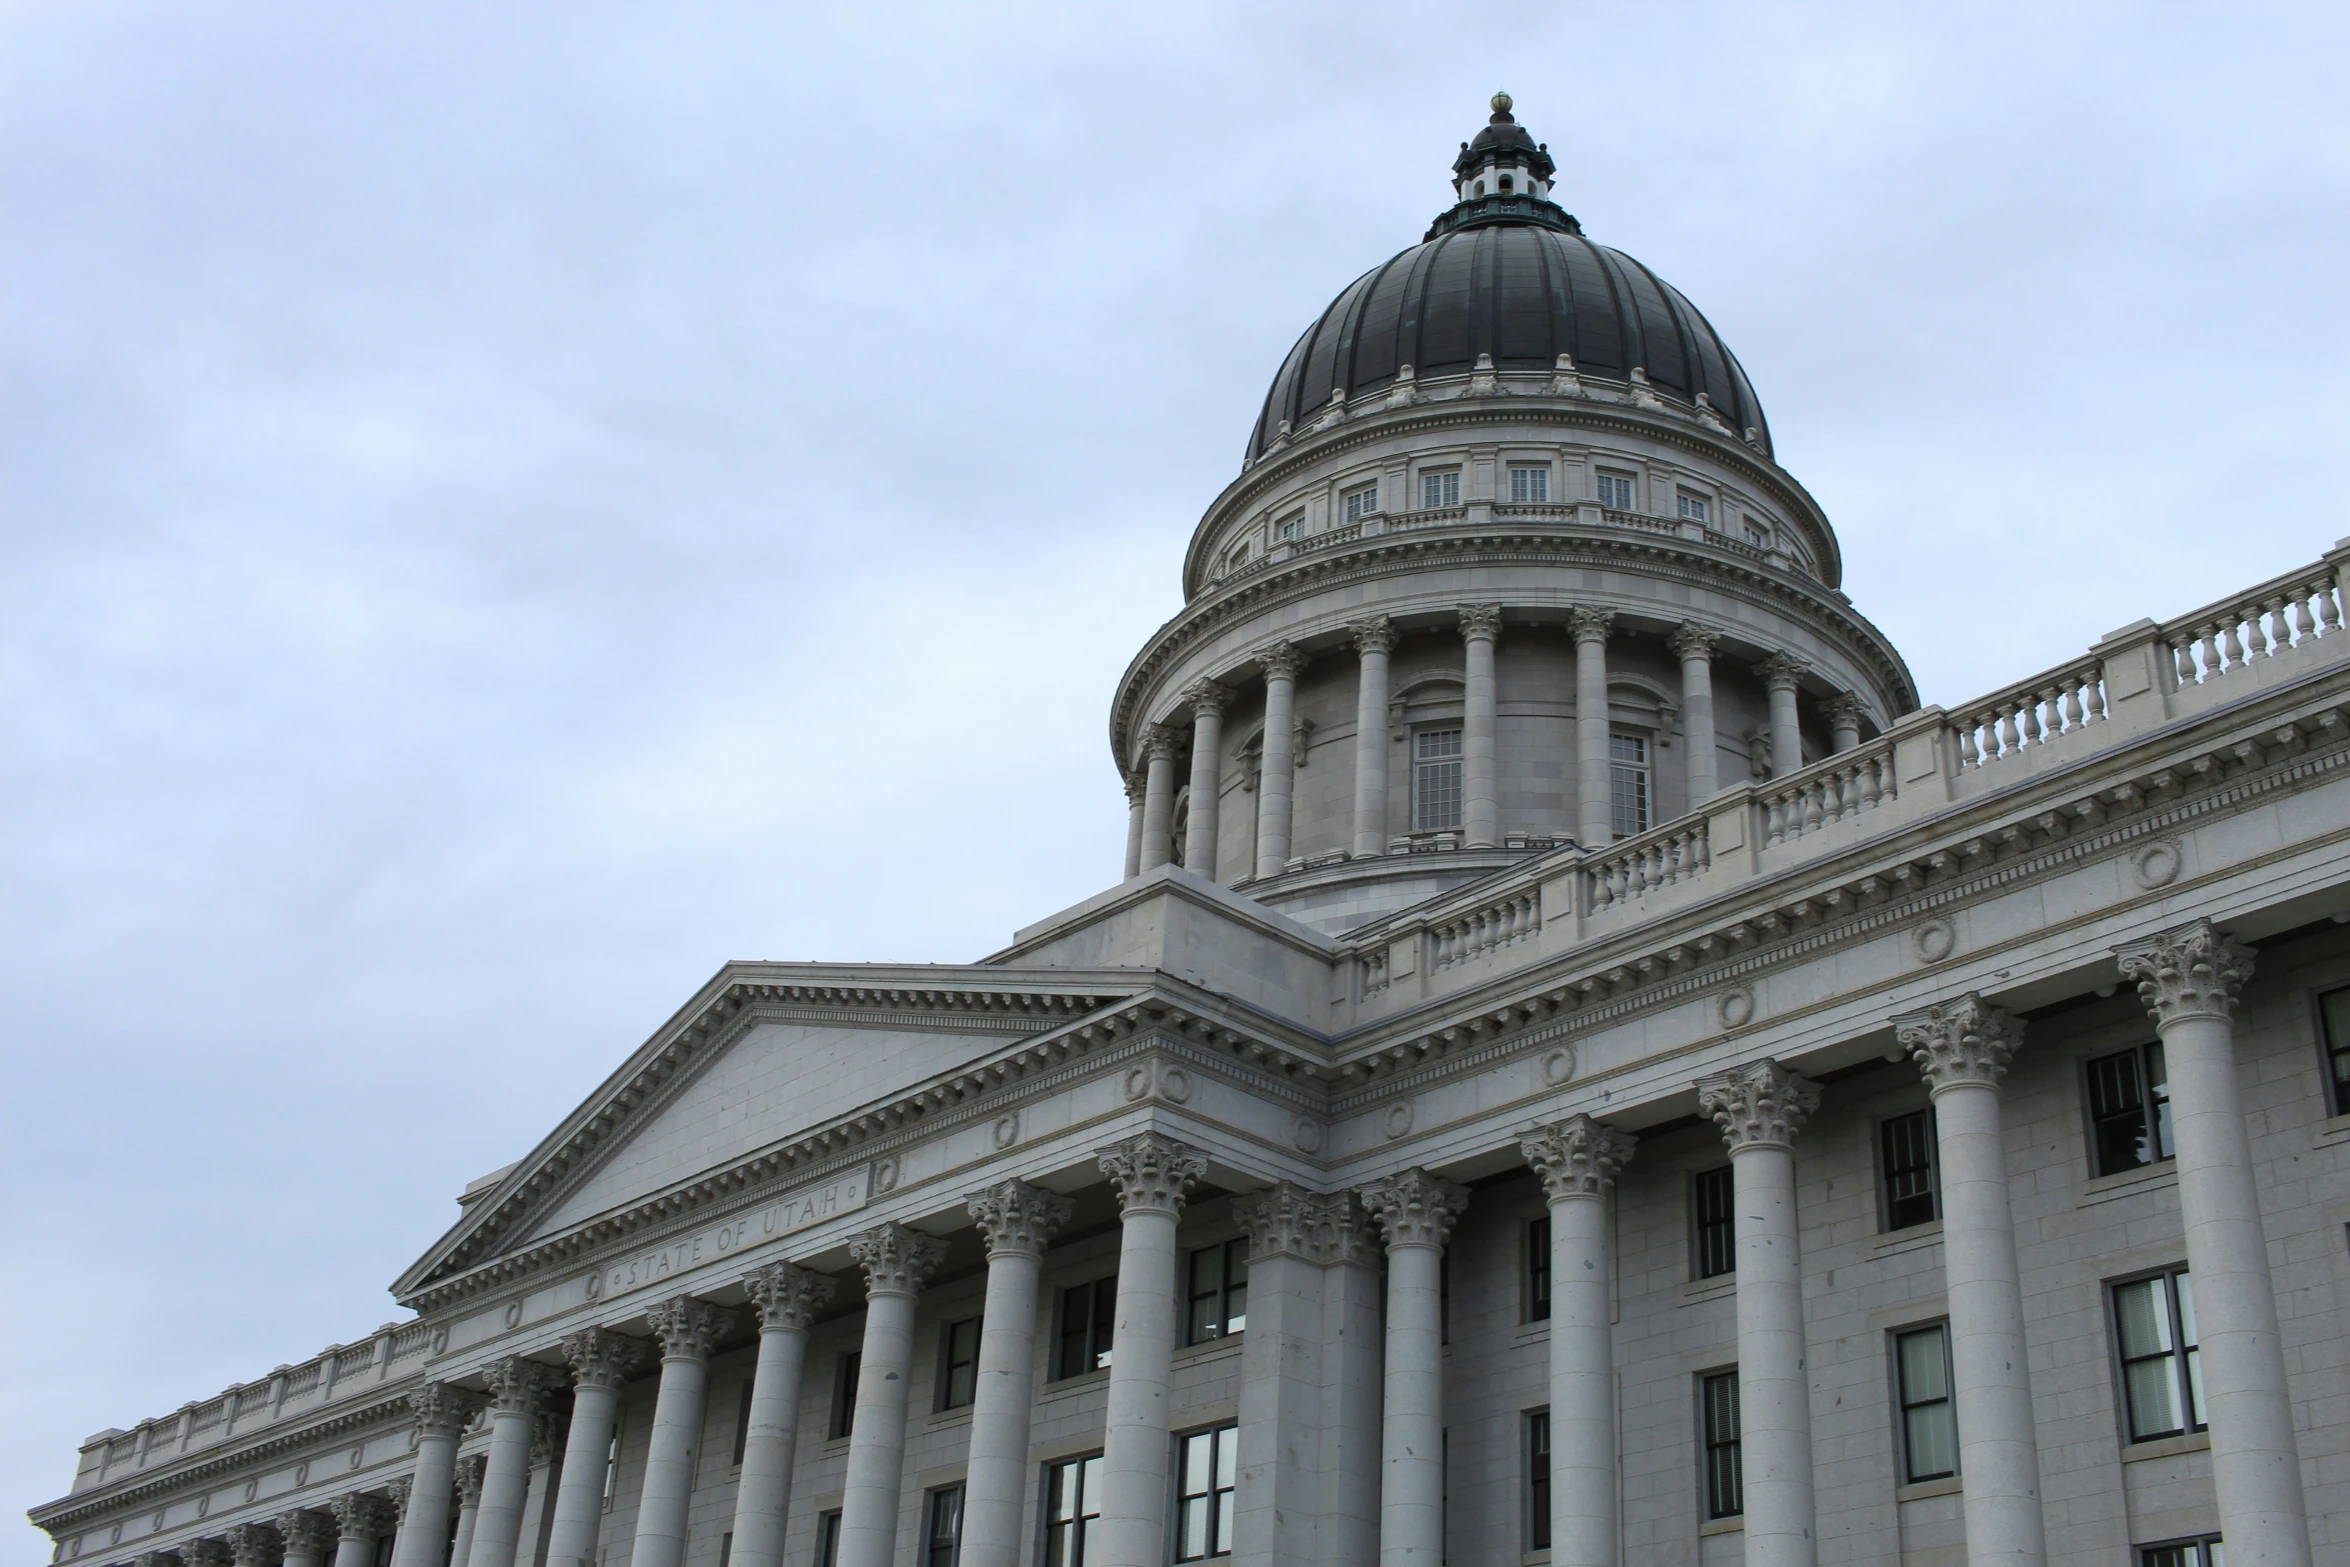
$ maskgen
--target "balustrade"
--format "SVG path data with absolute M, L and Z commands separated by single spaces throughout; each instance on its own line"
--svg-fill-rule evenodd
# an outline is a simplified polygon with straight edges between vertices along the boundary
M 1440 971 L 1533 936 L 1541 927 L 1539 888 L 1529 888 L 1429 926 L 1428 935 L 1431 969 Z
M 1683 819 L 1624 842 L 1592 860 L 1587 869 L 1588 905 L 1594 914 L 1619 903 L 1634 901 L 1646 893 L 1702 874 L 1711 864 L 1708 824 L 1704 816 Z
M 1757 795 L 1756 805 L 1766 848 L 1819 831 L 1830 824 L 1890 804 L 1897 795 L 1892 743 L 1882 737 L 1864 746 L 1837 755 L 1778 781 Z
M 2019 682 L 1962 710 L 1951 727 L 1960 770 L 1976 769 L 2107 719 L 2104 661 L 2094 657 Z
M 2165 624 L 2160 635 L 2180 687 L 2198 685 L 2238 671 L 2252 663 L 2321 636 L 2337 634 L 2344 626 L 2335 573 L 2331 565 L 2302 569 Z

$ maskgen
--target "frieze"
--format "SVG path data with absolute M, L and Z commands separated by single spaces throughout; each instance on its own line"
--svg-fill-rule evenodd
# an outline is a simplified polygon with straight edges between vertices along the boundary
M 871 1195 L 871 1167 L 866 1165 L 825 1183 L 808 1186 L 755 1210 L 602 1267 L 587 1277 L 586 1293 L 588 1300 L 607 1300 L 665 1281 L 708 1263 L 726 1259 L 769 1241 L 802 1231 L 832 1218 L 864 1209 Z

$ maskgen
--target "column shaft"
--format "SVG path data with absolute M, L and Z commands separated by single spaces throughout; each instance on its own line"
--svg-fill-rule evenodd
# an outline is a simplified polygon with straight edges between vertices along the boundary
M 1385 852 L 1388 820 L 1388 754 L 1389 656 L 1395 636 L 1383 616 L 1355 627 L 1359 669 L 1358 690 L 1353 852 L 1358 856 L 1375 856 Z
M 410 1401 L 417 1414 L 416 1460 L 406 1501 L 398 1516 L 392 1567 L 442 1567 L 441 1554 L 449 1537 L 457 1440 L 473 1409 L 447 1384 L 432 1383 L 412 1394 Z M 524 1457 L 527 1461 L 528 1419 L 524 1416 Z
M 1016 1567 L 1022 1556 L 1020 1523 L 1029 1473 L 1031 1414 L 1035 1398 L 1035 1354 L 1042 1250 L 1072 1210 L 1066 1199 L 1014 1179 L 966 1196 L 967 1205 L 989 1238 L 987 1277 L 973 1393 L 960 1560 L 962 1567 Z
M 456 1473 L 458 1506 L 455 1535 L 449 1559 L 452 1567 L 468 1567 L 472 1542 L 478 1517 L 480 1482 L 483 1462 L 480 1457 L 459 1460 Z
M 1147 774 L 1129 777 L 1126 784 L 1126 792 L 1129 806 L 1123 872 L 1124 879 L 1132 879 L 1140 873 L 1146 804 Z
M 467 1567 L 513 1567 L 520 1538 L 523 1508 L 529 1484 L 533 1415 L 531 1407 L 514 1407 L 501 1400 L 493 1419 L 479 1509 Z M 430 1548 L 429 1559 L 420 1561 L 417 1567 L 438 1567 L 442 1534 Z
M 1613 840 L 1606 639 L 1612 626 L 1612 615 L 1578 609 L 1570 622 L 1576 645 L 1576 699 L 1577 807 L 1578 837 L 1585 847 L 1604 846 Z
M 1225 693 L 1208 682 L 1202 682 L 1190 689 L 1193 712 L 1193 743 L 1187 823 L 1183 867 L 1212 880 L 1216 876 L 1219 826 L 1221 719 Z
M 1781 653 L 1764 661 L 1757 669 L 1766 686 L 1768 694 L 1772 777 L 1777 778 L 1792 774 L 1803 766 L 1802 746 L 1797 701 L 1797 693 L 1803 663 Z
M 1497 689 L 1495 655 L 1499 624 L 1498 606 L 1464 606 L 1460 616 L 1464 636 L 1463 841 L 1468 847 L 1492 847 L 1500 842 L 1497 759 Z
M 838 1567 L 893 1567 L 900 1504 L 917 1301 L 921 1285 L 944 1251 L 940 1243 L 894 1223 L 852 1238 L 852 1251 L 867 1273 L 867 1310 L 843 1494 Z
M 1321 1436 L 1321 1465 L 1328 1491 L 1328 1527 L 1319 1558 L 1324 1567 L 1361 1567 L 1378 1559 L 1379 1542 L 1380 1454 L 1383 1418 L 1383 1346 L 1381 1284 L 1374 1257 L 1366 1246 L 1361 1254 L 1330 1266 L 1324 1282 L 1325 1397 Z
M 1684 624 L 1671 641 L 1672 648 L 1681 658 L 1685 780 L 1689 810 L 1699 809 L 1718 792 L 1718 744 L 1710 666 L 1715 637 L 1693 624 Z
M 648 1315 L 662 1345 L 660 1373 L 629 1567 L 678 1567 L 683 1558 L 691 1497 L 706 1404 L 708 1358 L 713 1346 L 733 1318 L 731 1313 L 689 1296 L 679 1296 L 654 1308 Z
M 805 1365 L 807 1334 L 805 1326 L 769 1325 L 761 1329 L 752 1387 L 749 1425 L 739 1483 L 733 1533 L 732 1567 L 780 1567 L 788 1519 L 799 1404 Z
M 1551 1560 L 1555 1567 L 1616 1567 L 1618 1556 L 1617 1502 L 1620 1486 L 1611 1324 L 1611 1275 L 1605 1201 L 1598 1195 L 1578 1195 L 1551 1202 L 1551 1294 L 1549 1377 L 1551 1476 Z
M 1169 1431 L 1167 1393 L 1176 1334 L 1177 1218 L 1173 1212 L 1145 1209 L 1128 1212 L 1123 1219 L 1117 1283 L 1111 1376 L 1108 1389 L 1104 1446 L 1104 1500 L 1101 1521 L 1102 1567 L 1158 1567 L 1164 1546 Z
M 1147 739 L 1146 785 L 1138 863 L 1139 871 L 1146 872 L 1169 863 L 1171 855 L 1171 836 L 1174 784 L 1173 740 L 1165 731 L 1155 729 Z
M 1294 694 L 1300 659 L 1285 643 L 1265 654 L 1265 715 L 1261 754 L 1254 874 L 1260 879 L 1280 874 L 1291 854 L 1294 800 Z
M 1792 1149 L 1775 1144 L 1750 1144 L 1733 1152 L 1737 1277 L 1736 1310 L 1744 1487 L 1746 1560 L 1750 1567 L 1813 1567 L 1815 1508 L 1807 1367 Z
M 618 1387 L 616 1378 L 611 1386 L 585 1382 L 577 1384 L 549 1545 L 548 1567 L 593 1567 L 600 1532 L 611 1440 L 616 1418 Z
M 1443 1426 L 1441 1320 L 1441 1252 L 1435 1247 L 1414 1245 L 1389 1250 L 1381 1454 L 1380 1567 L 1439 1567 L 1443 1556 Z

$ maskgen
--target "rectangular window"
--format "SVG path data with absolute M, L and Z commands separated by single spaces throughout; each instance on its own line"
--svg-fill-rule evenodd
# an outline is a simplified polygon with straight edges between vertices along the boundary
M 1743 1497 L 1738 1374 L 1735 1368 L 1699 1377 L 1701 1440 L 1703 1459 L 1702 1481 L 1705 1515 L 1708 1520 L 1736 1517 L 1743 1514 Z
M 1220 1244 L 1191 1251 L 1188 1266 L 1186 1344 L 1196 1344 L 1245 1330 L 1249 1243 L 1241 1237 Z
M 2327 1058 L 2327 1076 L 2330 1087 L 2330 1109 L 2335 1115 L 2350 1114 L 2350 988 L 2328 992 L 2320 998 L 2321 1021 Z
M 1525 1228 L 1525 1300 L 1523 1318 L 1528 1322 L 1548 1320 L 1551 1314 L 1551 1220 L 1547 1216 L 1529 1221 Z
M 2203 1391 L 2190 1275 L 2185 1269 L 2112 1287 L 2116 1347 L 2120 1359 L 2129 1441 L 2142 1441 L 2204 1429 Z
M 1951 1390 L 1952 1379 L 1946 1326 L 1940 1325 L 1894 1335 L 1897 1389 L 1902 1419 L 1904 1474 L 1907 1483 L 1946 1478 L 1957 1473 L 1958 1461 L 1956 1420 Z
M 1045 1508 L 1045 1567 L 1089 1567 L 1101 1509 L 1103 1457 L 1099 1454 L 1052 1464 L 1047 1469 Z
M 1237 1425 L 1229 1424 L 1179 1437 L 1175 1561 L 1195 1561 L 1230 1555 L 1237 1467 Z
M 603 1508 L 607 1511 L 611 1508 L 614 1497 L 622 1432 L 620 1418 L 616 1412 L 606 1458 L 602 1502 Z
M 1284 543 L 1295 542 L 1305 535 L 1305 515 L 1301 510 L 1281 520 L 1274 526 L 1274 535 L 1277 540 Z
M 1634 480 L 1632 475 L 1597 469 L 1595 479 L 1598 503 L 1605 508 L 1627 511 L 1634 510 Z
M 818 1520 L 816 1553 L 813 1567 L 837 1567 L 842 1515 L 840 1508 L 820 1513 Z
M 2172 1157 L 2171 1116 L 2163 1049 L 2157 1041 L 2086 1062 L 2088 1103 L 2095 1174 L 2101 1176 L 2146 1166 Z
M 1549 467 L 1543 466 L 1513 466 L 1508 469 L 1510 496 L 1512 503 L 1546 503 L 1549 499 Z
M 1936 1132 L 1931 1108 L 1885 1119 L 1878 1125 L 1883 1230 L 1890 1232 L 1932 1222 L 1938 1217 L 1938 1186 L 1936 1166 Z
M 1463 742 L 1461 729 L 1422 730 L 1413 735 L 1413 831 L 1457 830 L 1462 824 L 1463 777 Z
M 736 1426 L 731 1461 L 733 1465 L 738 1467 L 744 1462 L 751 1423 L 754 1383 L 747 1377 L 740 1386 Z
M 1343 520 L 1347 523 L 1359 522 L 1362 518 L 1378 510 L 1378 486 L 1374 483 L 1345 493 L 1342 497 L 1342 508 Z
M 718 1567 L 730 1567 L 731 1556 L 732 1532 L 722 1533 Z
M 1110 1364 L 1115 1310 L 1115 1277 L 1108 1277 L 1064 1289 L 1060 1296 L 1060 1324 L 1054 1372 L 1055 1379 L 1074 1377 L 1105 1368 Z
M 1247 541 L 1242 541 L 1230 550 L 1225 559 L 1225 566 L 1227 570 L 1235 569 L 1247 562 L 1250 557 L 1251 547 Z
M 1524 1533 L 1527 1551 L 1543 1551 L 1551 1548 L 1551 1493 L 1550 1424 L 1548 1410 L 1528 1411 L 1524 1418 L 1526 1462 L 1524 1490 L 1528 1505 Z
M 1706 498 L 1683 491 L 1677 494 L 1677 515 L 1682 520 L 1706 524 L 1709 517 L 1709 503 Z
M 1425 472 L 1421 477 L 1421 504 L 1423 508 L 1437 508 L 1458 505 L 1460 501 L 1460 473 L 1458 469 Z
M 856 1403 L 861 1355 L 857 1352 L 844 1352 L 836 1356 L 832 1407 L 828 1428 L 828 1438 L 837 1440 L 848 1437 L 852 1430 Z
M 1746 542 L 1754 546 L 1768 548 L 1771 537 L 1768 527 L 1751 516 L 1742 518 L 1743 530 Z
M 2138 1556 L 2139 1567 L 2224 1567 L 2224 1556 L 2221 1537 L 2214 1535 L 2191 1540 L 2174 1541 L 2140 1548 Z
M 929 1491 L 927 1501 L 927 1518 L 922 1559 L 923 1567 L 955 1567 L 958 1560 L 964 1489 L 960 1484 Z
M 974 1398 L 981 1323 L 977 1317 L 942 1325 L 936 1408 L 941 1412 L 968 1406 Z
M 1648 740 L 1644 736 L 1618 733 L 1610 735 L 1611 781 L 1611 828 L 1617 837 L 1631 836 L 1646 831 L 1650 824 L 1650 776 Z
M 1692 1267 L 1694 1278 L 1703 1279 L 1730 1274 L 1736 1267 L 1732 1168 L 1728 1165 L 1694 1174 L 1691 1181 Z

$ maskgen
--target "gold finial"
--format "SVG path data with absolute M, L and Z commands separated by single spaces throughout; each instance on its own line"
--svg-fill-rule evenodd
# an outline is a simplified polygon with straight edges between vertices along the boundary
M 1505 91 L 1499 91 L 1494 94 L 1491 100 L 1491 107 L 1496 113 L 1507 114 L 1513 108 L 1513 101 L 1510 95 Z

